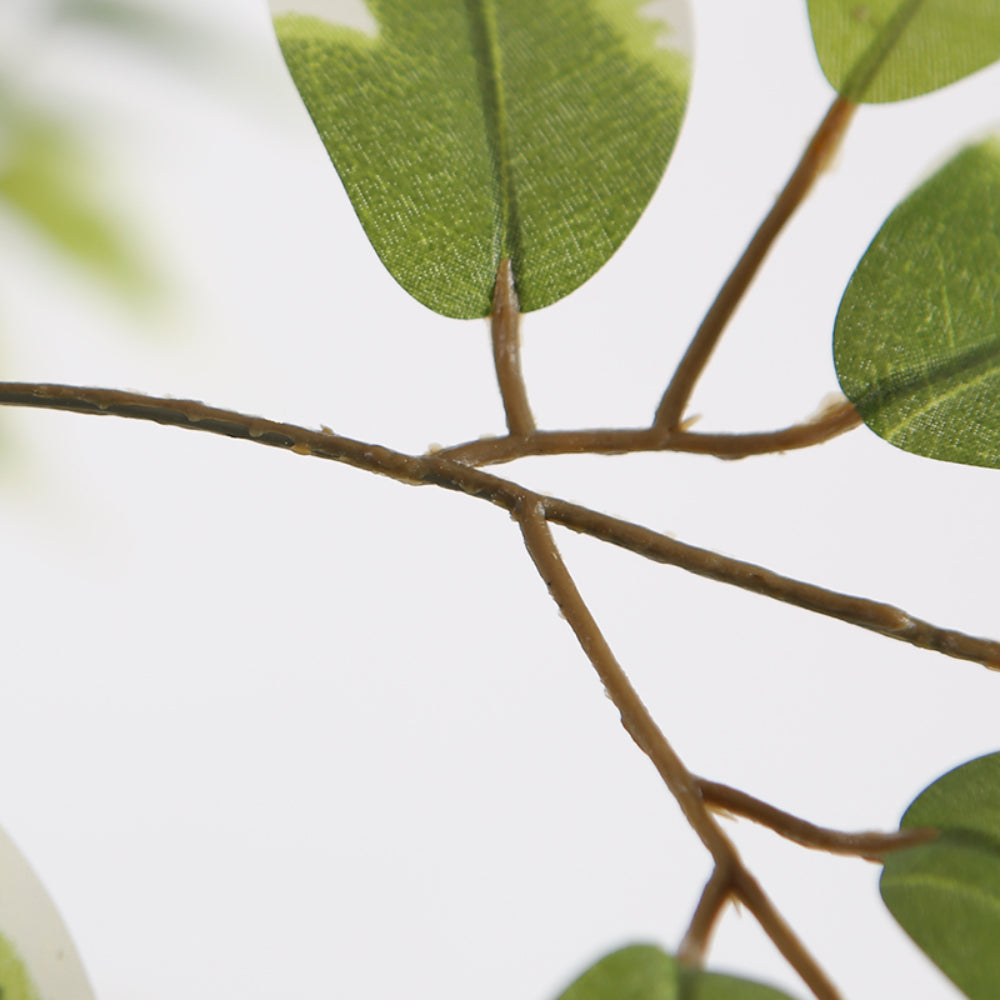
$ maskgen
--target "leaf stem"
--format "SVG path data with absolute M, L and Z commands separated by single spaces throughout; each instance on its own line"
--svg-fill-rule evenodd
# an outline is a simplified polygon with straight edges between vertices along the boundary
M 886 833 L 876 832 L 848 833 L 818 826 L 775 807 L 744 792 L 726 785 L 699 778 L 698 783 L 704 801 L 711 809 L 749 819 L 802 846 L 842 855 L 854 856 L 880 864 L 888 853 L 894 851 L 919 845 L 935 838 L 937 833 L 936 829 L 921 827 Z
M 678 948 L 677 957 L 681 965 L 699 969 L 703 965 L 712 933 L 723 910 L 732 897 L 733 875 L 729 864 L 717 864 L 706 884 L 688 928 Z
M 708 810 L 700 792 L 697 780 L 687 769 L 649 713 L 622 668 L 585 603 L 554 542 L 542 502 L 522 500 L 512 512 L 521 529 L 526 548 L 554 600 L 595 669 L 607 693 L 618 710 L 623 727 L 651 761 L 675 799 L 689 824 L 712 856 L 716 866 L 682 946 L 693 958 L 702 955 L 716 917 L 730 892 L 743 900 L 782 954 L 820 1000 L 839 1000 L 838 992 L 742 863 L 737 851 Z
M 436 455 L 477 467 L 504 463 L 531 456 L 578 454 L 602 454 L 617 455 L 650 452 L 680 452 L 705 454 L 724 459 L 736 459 L 801 449 L 823 443 L 860 425 L 862 419 L 852 404 L 846 399 L 826 409 L 814 418 L 779 430 L 738 434 L 692 432 L 684 430 L 671 431 L 665 434 L 651 428 L 603 429 L 588 429 L 561 431 L 534 431 L 526 435 L 509 435 L 472 441 L 436 451 Z
M 531 434 L 535 431 L 535 423 L 530 407 L 521 368 L 520 343 L 520 311 L 511 261 L 508 257 L 500 261 L 495 284 L 491 317 L 491 335 L 495 368 L 509 432 L 515 440 Z
M 211 407 L 197 401 L 155 397 L 109 389 L 34 383 L 0 382 L 0 404 L 118 416 L 205 431 L 342 463 L 413 485 L 430 484 L 478 497 L 512 512 L 520 502 L 542 503 L 547 519 L 644 557 L 853 624 L 914 645 L 1000 670 L 1000 642 L 937 627 L 890 605 L 840 593 L 783 576 L 765 568 L 693 546 L 641 526 L 556 498 L 544 497 L 516 483 L 437 455 L 413 456 L 323 430 L 319 431 Z
M 652 426 L 664 434 L 678 429 L 694 388 L 728 323 L 780 232 L 806 196 L 836 150 L 857 105 L 839 95 L 832 104 L 782 191 L 718 293 L 672 377 L 658 407 Z

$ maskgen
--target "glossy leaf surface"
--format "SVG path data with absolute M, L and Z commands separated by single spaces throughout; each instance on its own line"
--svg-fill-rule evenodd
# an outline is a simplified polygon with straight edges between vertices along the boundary
M 890 102 L 917 96 L 948 85 L 1000 59 L 1000 5 L 991 0 L 807 0 L 815 47 L 825 76 L 840 94 L 856 102 Z
M 95 1000 L 73 943 L 50 897 L 17 848 L 6 834 L 0 829 L 0 999 L 5 1000 Z
M 682 973 L 677 960 L 653 945 L 634 945 L 614 952 L 602 959 L 579 977 L 561 996 L 558 1000 L 788 1000 L 787 995 L 767 986 L 715 973 Z
M 940 837 L 926 844 L 888 855 L 880 885 L 884 901 L 897 920 L 922 949 L 972 1000 L 993 1000 L 1000 995 L 1000 787 L 1000 754 L 993 754 L 964 764 L 933 783 L 915 800 L 903 817 L 901 828 L 928 826 L 940 829 Z
M 355 9 L 357 27 L 344 27 L 349 6 L 342 0 L 272 0 L 277 33 L 287 64 L 373 246 L 395 279 L 422 303 L 447 316 L 470 318 L 488 314 L 499 260 L 510 257 L 523 311 L 538 309 L 568 294 L 596 272 L 624 240 L 653 194 L 673 148 L 684 110 L 689 74 L 685 43 L 686 0 L 669 0 L 672 25 L 650 14 L 642 0 L 445 0 L 416 4 L 408 0 L 375 0 Z
M 896 446 L 923 456 L 974 465 L 1000 467 L 1000 162 L 1000 141 L 990 140 L 963 151 L 896 208 L 869 247 L 849 283 L 839 308 L 834 335 L 834 356 L 841 387 L 871 429 Z

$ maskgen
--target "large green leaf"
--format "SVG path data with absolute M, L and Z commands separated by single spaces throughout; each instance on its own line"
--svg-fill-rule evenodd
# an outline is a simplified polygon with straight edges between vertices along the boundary
M 594 274 L 621 244 L 652 196 L 672 151 L 685 105 L 689 77 L 688 58 L 674 43 L 682 42 L 687 0 L 674 0 L 676 30 L 643 10 L 643 0 L 369 0 L 369 31 L 344 26 L 344 0 L 271 0 L 278 37 L 288 66 L 373 246 L 395 279 L 422 303 L 447 316 L 470 318 L 488 314 L 499 260 L 510 257 L 523 311 L 541 308 L 568 294 Z
M 896 919 L 923 950 L 971 1000 L 995 1000 L 1000 994 L 1000 791 L 1000 754 L 993 754 L 964 764 L 933 783 L 914 801 L 902 819 L 901 828 L 926 826 L 939 828 L 939 838 L 917 847 L 889 854 L 879 885 L 884 901 Z
M 897 447 L 929 457 L 981 466 L 1000 467 L 1000 140 L 990 140 L 964 150 L 895 209 L 869 247 L 849 283 L 839 308 L 834 335 L 835 362 L 841 386 L 870 428 Z
M 1000 4 L 993 0 L 807 0 L 815 47 L 824 73 L 836 91 L 855 102 L 888 102 L 913 97 L 939 88 L 960 79 L 1000 59 Z
M 714 973 L 682 971 L 676 959 L 652 945 L 633 945 L 614 952 L 602 959 L 580 976 L 561 996 L 558 1000 L 788 1000 L 787 995 L 772 988 L 748 981 Z
M 6 834 L 0 829 L 0 1000 L 95 1000 L 73 943 L 51 899 L 17 848 Z

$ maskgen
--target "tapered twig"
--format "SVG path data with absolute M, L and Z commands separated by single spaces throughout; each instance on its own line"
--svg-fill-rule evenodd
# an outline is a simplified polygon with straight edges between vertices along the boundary
M 525 436 L 536 430 L 521 369 L 520 342 L 520 310 L 511 260 L 505 257 L 500 262 L 496 279 L 491 317 L 491 335 L 495 368 L 509 432 L 513 436 Z
M 436 451 L 436 455 L 477 467 L 508 462 L 530 456 L 573 454 L 603 454 L 618 455 L 645 452 L 679 452 L 704 454 L 727 460 L 807 448 L 828 441 L 861 424 L 861 417 L 849 401 L 843 400 L 823 410 L 816 418 L 780 430 L 750 433 L 703 433 L 680 430 L 663 433 L 656 429 L 644 428 L 607 430 L 537 431 L 527 435 L 510 435 L 473 441 Z
M 564 564 L 556 546 L 541 502 L 523 501 L 516 506 L 513 514 L 520 527 L 529 555 L 620 714 L 622 725 L 654 766 L 683 811 L 685 817 L 712 856 L 720 877 L 711 881 L 695 915 L 696 929 L 685 937 L 689 954 L 701 955 L 712 923 L 729 890 L 745 902 L 778 949 L 820 1000 L 838 1000 L 838 992 L 744 866 L 736 850 L 707 809 L 696 782 L 648 712 L 608 644 Z
M 857 105 L 839 95 L 831 106 L 781 193 L 717 295 L 671 379 L 656 412 L 653 426 L 663 432 L 675 430 L 679 426 L 694 388 L 729 321 L 778 235 L 832 158 Z
M 732 897 L 733 873 L 730 865 L 717 863 L 704 889 L 688 928 L 678 948 L 677 957 L 681 965 L 698 968 L 703 965 L 710 938 L 716 924 L 723 910 Z
M 848 833 L 818 826 L 726 785 L 698 778 L 698 785 L 705 803 L 713 809 L 745 818 L 769 828 L 780 835 L 803 846 L 837 854 L 855 856 L 878 863 L 882 862 L 888 853 L 928 842 L 939 834 L 934 828 L 913 828 L 887 833 L 872 832 Z
M 566 501 L 539 495 L 513 482 L 435 455 L 413 456 L 325 431 L 318 431 L 211 407 L 196 401 L 154 397 L 108 389 L 29 383 L 0 383 L 0 404 L 126 417 L 210 432 L 339 462 L 410 484 L 432 484 L 484 499 L 512 512 L 521 501 L 542 503 L 547 519 L 650 559 L 835 618 L 917 646 L 1000 670 L 1000 643 L 935 626 L 890 605 L 840 593 L 785 577 L 766 569 L 681 542 L 651 530 Z

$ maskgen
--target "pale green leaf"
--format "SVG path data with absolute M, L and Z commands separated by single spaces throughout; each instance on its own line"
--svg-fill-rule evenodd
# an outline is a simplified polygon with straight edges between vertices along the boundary
M 833 351 L 840 384 L 869 427 L 892 444 L 919 455 L 972 465 L 1000 467 L 1000 140 L 990 140 L 964 150 L 895 209 L 869 247 L 847 286 L 836 320 Z
M 522 310 L 538 309 L 568 294 L 595 273 L 620 245 L 653 195 L 674 145 L 685 105 L 689 77 L 688 58 L 679 46 L 685 42 L 686 0 L 670 0 L 673 27 L 652 14 L 643 0 L 378 0 L 355 6 L 357 27 L 344 27 L 344 0 L 271 0 L 278 37 L 288 66 L 374 248 L 397 281 L 422 303 L 447 316 L 470 318 L 488 314 L 499 260 L 511 257 Z
M 560 996 L 559 1000 L 788 1000 L 787 995 L 764 985 L 715 973 L 683 971 L 676 959 L 655 946 L 633 945 L 609 954 L 585 972 Z
M 4 832 L 0 829 L 0 1000 L 94 1000 L 93 994 L 73 943 L 51 899 L 18 849 Z
M 895 918 L 921 948 L 971 1000 L 993 1000 L 1000 995 L 1000 787 L 1000 754 L 994 754 L 969 762 L 943 776 L 924 791 L 904 814 L 901 828 L 931 826 L 941 831 L 937 839 L 917 847 L 891 853 L 886 860 L 880 886 L 883 899 Z
M 814 43 L 824 73 L 836 91 L 854 102 L 889 102 L 917 96 L 948 85 L 1000 59 L 1000 4 L 995 0 L 807 0 Z
M 72 133 L 49 119 L 0 103 L 0 206 L 12 211 L 63 253 L 121 291 L 142 299 L 153 290 L 153 279 L 143 257 L 126 235 L 126 229 L 99 193 L 87 155 Z

